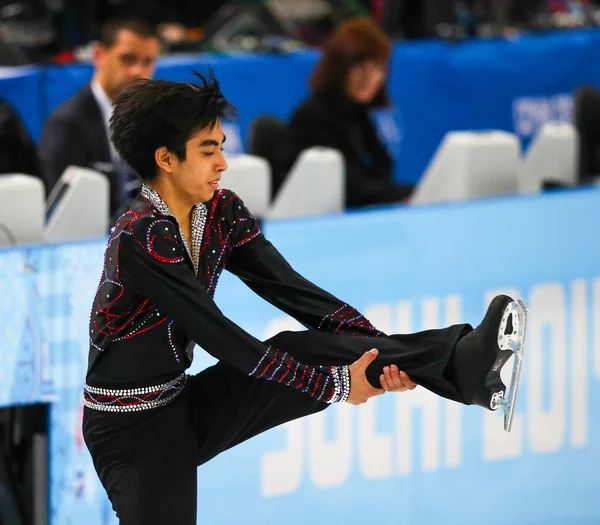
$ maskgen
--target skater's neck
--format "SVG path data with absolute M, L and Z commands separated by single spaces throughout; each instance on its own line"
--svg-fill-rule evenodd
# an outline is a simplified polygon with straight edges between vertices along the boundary
M 190 223 L 193 209 L 196 204 L 191 196 L 181 191 L 173 185 L 165 181 L 166 179 L 162 177 L 157 177 L 157 179 L 147 183 L 149 187 L 157 193 L 165 203 L 174 216 L 182 227 Z

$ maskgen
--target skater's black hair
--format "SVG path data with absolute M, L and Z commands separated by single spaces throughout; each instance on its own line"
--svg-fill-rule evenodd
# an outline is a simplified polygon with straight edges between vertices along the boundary
M 236 109 L 226 100 L 212 71 L 210 70 L 208 77 L 195 73 L 201 83 L 189 83 L 160 80 L 140 80 L 122 92 L 116 99 L 110 123 L 111 140 L 121 158 L 145 180 L 152 180 L 159 174 L 154 156 L 157 149 L 165 147 L 181 161 L 186 159 L 186 143 L 198 132 L 206 128 L 212 129 L 219 120 L 233 120 L 236 116 Z

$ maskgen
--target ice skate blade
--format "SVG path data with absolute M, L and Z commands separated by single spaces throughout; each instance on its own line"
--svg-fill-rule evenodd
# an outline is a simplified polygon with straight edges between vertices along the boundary
M 493 395 L 491 400 L 490 407 L 493 411 L 501 407 L 504 412 L 504 427 L 505 431 L 510 432 L 516 403 L 522 368 L 526 336 L 527 316 L 527 309 L 523 301 L 521 299 L 512 303 L 507 307 L 506 316 L 511 313 L 513 314 L 513 333 L 500 338 L 499 345 L 502 350 L 509 350 L 513 352 L 514 359 L 510 385 L 507 395 L 504 391 L 497 392 Z

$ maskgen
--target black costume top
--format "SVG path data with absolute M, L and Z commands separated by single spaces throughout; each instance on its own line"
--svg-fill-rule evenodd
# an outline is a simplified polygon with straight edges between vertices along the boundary
M 108 241 L 101 281 L 94 300 L 90 323 L 90 348 L 85 399 L 96 406 L 106 401 L 107 394 L 126 393 L 129 400 L 112 400 L 120 405 L 138 402 L 162 389 L 145 388 L 162 383 L 174 387 L 191 363 L 195 343 L 215 357 L 252 376 L 285 384 L 319 400 L 334 402 L 347 399 L 349 388 L 348 367 L 302 365 L 283 348 L 272 348 L 253 337 L 223 315 L 212 299 L 219 276 L 224 269 L 236 275 L 260 296 L 308 327 L 325 331 L 371 337 L 381 335 L 362 314 L 300 276 L 261 233 L 258 224 L 238 197 L 229 190 L 219 190 L 209 202 L 195 205 L 192 217 L 192 238 L 187 245 L 175 218 L 159 195 L 145 185 L 128 212 L 118 219 Z

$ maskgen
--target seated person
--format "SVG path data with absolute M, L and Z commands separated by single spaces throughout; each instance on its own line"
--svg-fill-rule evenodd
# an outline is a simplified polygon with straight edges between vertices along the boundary
M 333 148 L 341 152 L 345 160 L 346 194 L 346 209 L 372 205 L 401 202 L 409 197 L 413 187 L 397 184 L 392 178 L 392 159 L 378 135 L 369 113 L 372 108 L 384 107 L 388 105 L 386 90 L 387 69 L 391 51 L 391 42 L 382 30 L 372 21 L 366 18 L 358 18 L 343 22 L 324 44 L 322 56 L 313 73 L 310 85 L 312 93 L 294 112 L 280 150 L 281 158 L 277 160 L 281 173 L 287 173 L 300 153 L 307 148 L 318 146 Z M 283 181 L 274 180 L 275 192 Z
M 578 88 L 575 94 L 575 116 L 574 120 L 579 136 L 579 164 L 578 168 L 580 184 L 587 184 L 591 183 L 600 176 L 600 91 L 592 85 L 586 85 Z
M 153 29 L 142 22 L 134 19 L 122 19 L 109 22 L 103 28 L 101 39 L 94 52 L 94 72 L 92 81 L 50 114 L 43 128 L 39 146 L 39 155 L 44 176 L 51 188 L 70 164 L 100 171 L 108 175 L 111 185 L 111 214 L 128 205 L 141 186 L 138 176 L 121 159 L 109 140 L 108 133 L 113 101 L 133 80 L 152 77 L 160 48 L 160 43 Z
M 36 147 L 28 131 L 17 112 L 11 104 L 3 98 L 0 97 L 0 174 L 10 174 L 19 173 L 29 175 L 40 176 L 39 164 L 37 158 Z

